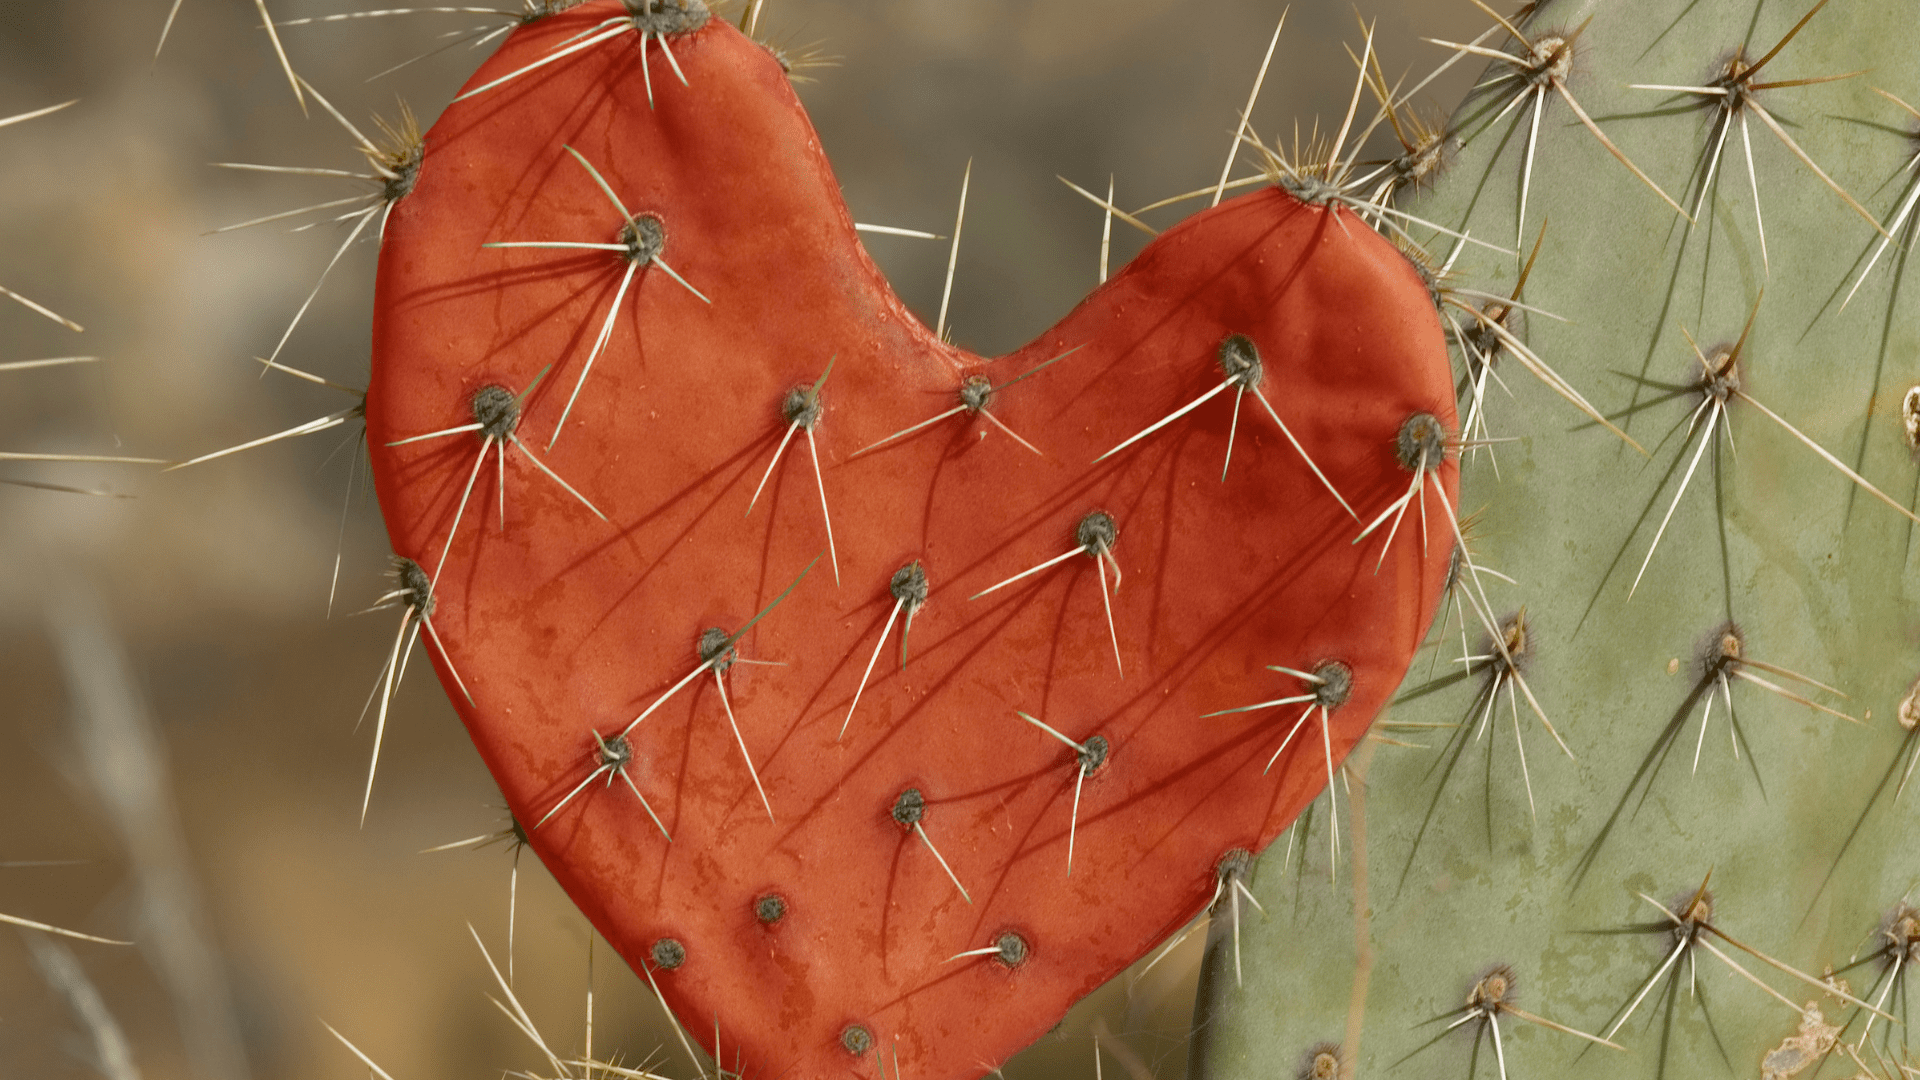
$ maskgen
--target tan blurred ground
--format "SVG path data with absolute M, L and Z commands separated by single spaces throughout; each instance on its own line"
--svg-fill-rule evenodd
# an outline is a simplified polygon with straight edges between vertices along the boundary
M 72 946 L 149 1079 L 213 1075 L 203 1040 L 228 1017 L 249 1076 L 350 1077 L 365 1072 L 319 1023 L 336 1025 L 399 1079 L 493 1075 L 539 1062 L 484 997 L 490 980 L 466 924 L 504 952 L 509 855 L 503 848 L 420 856 L 419 849 L 498 828 L 493 789 L 437 688 L 420 668 L 399 700 L 366 828 L 356 818 L 372 731 L 353 725 L 392 631 L 388 616 L 345 617 L 380 592 L 386 547 L 373 505 L 355 492 L 346 521 L 340 603 L 328 621 L 327 596 L 352 449 L 345 429 L 175 474 L 96 466 L 4 466 L 0 475 L 108 488 L 134 499 L 83 498 L 0 486 L 0 814 L 0 860 L 83 860 L 80 866 L 0 867 L 0 911 L 112 936 L 134 933 L 156 887 L 205 930 L 201 992 L 183 989 L 194 945 Z M 214 160 L 357 168 L 344 134 L 324 115 L 301 117 L 247 0 L 185 0 L 163 56 L 151 55 L 170 0 L 0 1 L 0 117 L 77 97 L 75 108 L 0 132 L 0 280 L 87 326 L 77 336 L 0 299 L 0 361 L 88 353 L 108 364 L 0 375 L 0 449 L 187 457 L 307 421 L 346 404 L 328 391 L 278 376 L 260 380 L 249 357 L 269 351 L 343 234 L 331 225 L 291 234 L 284 223 L 208 237 L 219 226 L 348 194 L 333 182 L 218 171 Z M 989 355 L 1014 348 L 1065 313 L 1095 282 L 1101 214 L 1053 179 L 1059 173 L 1093 189 L 1115 173 L 1123 206 L 1213 182 L 1280 5 L 1232 0 L 1201 5 L 1160 0 L 770 0 L 761 24 L 777 41 L 840 58 L 801 90 L 858 220 L 944 232 L 966 160 L 975 166 L 951 317 L 957 342 Z M 295 66 L 358 124 L 403 96 L 427 122 L 478 59 L 459 48 L 369 84 L 365 77 L 427 49 L 472 18 L 421 16 L 283 31 Z M 1179 1080 L 1195 950 L 1184 950 L 1134 990 L 1116 986 L 1005 1071 L 1012 1078 L 1092 1073 L 1091 1025 L 1102 1023 L 1162 1080 Z M 588 932 L 531 856 L 521 862 L 515 985 L 562 1055 L 580 1051 Z M 55 626 L 87 627 L 94 596 L 124 643 L 132 683 L 165 752 L 124 763 L 81 750 Z M 1355 70 L 1340 42 L 1359 44 L 1353 9 L 1333 0 L 1294 3 L 1254 124 L 1263 132 L 1340 120 Z M 0 1077 L 92 1075 L 92 1041 L 17 934 L 0 928 Z M 282 359 L 346 383 L 363 379 L 375 245 L 363 242 L 339 264 Z M 1466 0 L 1378 0 L 1365 5 L 1390 77 L 1446 58 L 1420 35 L 1465 40 L 1486 22 Z M 669 1039 L 643 987 L 602 949 L 594 1049 L 639 1060 Z M 938 305 L 944 246 L 880 237 L 869 245 L 908 303 L 928 317 Z M 112 764 L 119 784 L 165 783 L 166 811 L 118 828 L 89 776 Z M 278 19 L 353 10 L 344 0 L 271 0 Z M 131 852 L 145 832 L 172 836 L 176 814 L 184 859 Z M 1435 85 L 1430 110 L 1464 90 L 1467 64 Z M 1116 230 L 1115 264 L 1138 248 L 1137 233 Z

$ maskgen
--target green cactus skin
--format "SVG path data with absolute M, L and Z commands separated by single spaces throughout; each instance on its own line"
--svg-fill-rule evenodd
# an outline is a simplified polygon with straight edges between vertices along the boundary
M 1507 293 L 1543 221 L 1546 235 L 1523 299 L 1571 322 L 1524 314 L 1515 329 L 1548 364 L 1649 450 L 1645 459 L 1504 356 L 1488 396 L 1497 475 L 1484 450 L 1463 469 L 1462 513 L 1483 512 L 1468 534 L 1477 562 L 1518 580 L 1482 578 L 1499 617 L 1524 607 L 1531 640 L 1524 676 L 1578 760 L 1561 755 L 1522 697 L 1517 708 L 1539 818 L 1531 818 L 1504 689 L 1483 739 L 1475 728 L 1436 800 L 1454 728 L 1392 731 L 1429 749 L 1368 746 L 1348 766 L 1365 777 L 1365 894 L 1346 865 L 1330 886 L 1324 837 L 1269 849 L 1252 877 L 1265 913 L 1241 906 L 1242 986 L 1235 986 L 1229 918 L 1217 914 L 1198 1011 L 1192 1075 L 1212 1078 L 1293 1076 L 1316 1044 L 1347 1041 L 1343 1075 L 1468 1076 L 1481 1020 L 1451 1030 L 1476 980 L 1498 963 L 1513 968 L 1520 1008 L 1588 1032 L 1602 1032 L 1676 944 L 1666 933 L 1604 933 L 1665 918 L 1636 891 L 1672 906 L 1712 872 L 1713 924 L 1744 943 L 1814 976 L 1883 949 L 1882 922 L 1920 878 L 1920 811 L 1913 791 L 1893 797 L 1918 740 L 1899 720 L 1920 663 L 1913 526 L 1740 396 L 1728 404 L 1732 446 L 1717 432 L 1631 600 L 1628 591 L 1702 435 L 1686 429 L 1699 392 L 1670 397 L 1655 383 L 1696 385 L 1701 372 L 1685 333 L 1707 350 L 1735 341 L 1758 304 L 1740 369 L 1741 388 L 1907 507 L 1918 487 L 1900 406 L 1920 375 L 1920 299 L 1906 272 L 1911 219 L 1842 311 L 1880 237 L 1755 115 L 1748 121 L 1768 245 L 1764 265 L 1737 119 L 1694 227 L 1611 156 L 1553 92 L 1542 113 L 1520 257 L 1464 248 L 1449 284 Z M 1632 83 L 1704 85 L 1744 40 L 1750 58 L 1770 50 L 1812 6 L 1753 0 L 1565 0 L 1546 4 L 1521 28 L 1529 37 L 1583 27 L 1565 85 L 1621 150 L 1685 207 L 1697 198 L 1716 113 L 1695 96 L 1629 88 Z M 1829 175 L 1887 223 L 1913 190 L 1914 118 L 1876 92 L 1920 102 L 1920 44 L 1910 4 L 1853 1 L 1821 9 L 1758 76 L 1763 83 L 1869 71 L 1849 80 L 1759 91 L 1758 100 Z M 1794 1069 L 1801 1016 L 1698 947 L 1678 960 L 1672 1013 L 1657 984 L 1608 1049 L 1502 1015 L 1505 1075 L 1585 1077 L 1856 1076 L 1844 1053 Z M 1512 245 L 1531 103 L 1490 124 L 1515 87 L 1513 79 L 1478 91 L 1452 121 L 1461 145 L 1446 175 L 1407 209 L 1480 238 Z M 1730 687 L 1744 743 L 1735 761 L 1719 690 L 1697 769 L 1702 644 L 1731 619 L 1744 631 L 1745 655 L 1839 687 L 1848 700 L 1753 667 L 1747 672 L 1869 721 L 1857 727 L 1735 677 Z M 1457 606 L 1383 725 L 1478 723 L 1483 673 L 1419 694 L 1428 675 L 1461 671 Z M 1866 1015 L 1709 935 L 1708 941 L 1797 1004 L 1811 1002 L 1854 1044 Z M 1919 1053 L 1902 1025 L 1877 1019 L 1862 1055 L 1878 1076 Z M 1879 999 L 1887 968 L 1873 960 L 1843 974 L 1853 993 Z M 1675 722 L 1670 750 L 1651 782 L 1634 776 Z M 1480 1075 L 1501 1075 L 1490 1036 L 1478 1044 Z M 1481 653 L 1485 635 L 1469 615 L 1468 641 Z M 1903 1020 L 1897 989 L 1883 1008 Z

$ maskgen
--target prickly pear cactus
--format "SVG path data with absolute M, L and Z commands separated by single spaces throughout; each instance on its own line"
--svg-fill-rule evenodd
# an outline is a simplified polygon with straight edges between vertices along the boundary
M 1448 606 L 1380 731 L 1393 739 L 1348 763 L 1356 813 L 1335 885 L 1323 843 L 1277 844 L 1251 874 L 1249 902 L 1217 904 L 1193 1060 L 1206 1077 L 1304 1075 L 1422 1076 L 1896 1076 L 1914 1061 L 1906 1026 L 1920 812 L 1904 784 L 1917 742 L 1911 688 L 1920 666 L 1913 566 L 1914 384 L 1920 377 L 1920 317 L 1907 271 L 1914 204 L 1919 42 L 1907 4 L 1551 2 L 1461 48 L 1487 75 L 1449 124 L 1444 175 L 1403 209 L 1507 252 L 1437 235 L 1439 300 L 1450 325 L 1466 443 L 1460 447 L 1466 543 Z
M 1033 1042 L 1080 998 L 1175 931 L 1318 793 L 1401 679 L 1448 578 L 1443 526 L 1456 468 L 1443 443 L 1457 429 L 1440 325 L 1415 266 L 1349 209 L 1269 185 L 1172 227 L 1054 329 L 1020 352 L 990 362 L 955 349 L 908 314 L 867 259 L 779 59 L 692 0 L 587 3 L 517 29 L 440 117 L 385 225 L 366 416 L 376 487 L 400 564 L 398 666 L 417 635 L 538 854 L 600 930 L 715 1056 L 750 1074 L 967 1076 Z

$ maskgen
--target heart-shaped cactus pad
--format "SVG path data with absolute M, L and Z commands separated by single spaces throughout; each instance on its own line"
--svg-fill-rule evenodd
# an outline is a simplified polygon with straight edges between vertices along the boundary
M 1398 686 L 1437 609 L 1453 555 L 1454 414 L 1447 350 L 1428 287 L 1412 263 L 1350 210 L 1306 203 L 1279 186 L 1228 200 L 1166 231 L 1045 335 L 1016 353 L 986 361 L 942 342 L 899 303 L 867 255 L 779 59 L 690 0 L 597 0 L 519 26 L 426 135 L 423 157 L 393 196 L 381 254 L 367 419 L 378 493 L 425 649 L 532 847 L 602 935 L 653 983 L 697 1040 L 719 1039 L 728 1069 L 769 1079 L 879 1074 L 883 1062 L 918 1080 L 978 1076 L 1045 1032 L 1072 1003 L 1178 930 L 1310 803 Z

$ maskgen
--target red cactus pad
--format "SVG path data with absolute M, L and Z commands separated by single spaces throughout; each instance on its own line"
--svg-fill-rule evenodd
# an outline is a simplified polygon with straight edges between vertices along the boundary
M 989 362 L 941 343 L 899 303 L 864 252 L 804 113 L 774 57 L 717 20 L 648 40 L 621 4 L 597 2 L 522 27 L 469 83 L 478 89 L 583 41 L 591 44 L 453 104 L 431 131 L 415 188 L 393 208 L 381 261 L 368 418 L 378 489 L 395 549 L 436 573 L 433 662 L 535 850 L 606 939 L 652 978 L 690 1031 L 754 1077 L 876 1074 L 875 1047 L 919 1080 L 977 1075 L 1041 1035 L 1071 1004 L 1187 922 L 1213 895 L 1223 854 L 1266 846 L 1314 797 L 1399 683 L 1439 602 L 1452 546 L 1438 494 L 1457 480 L 1440 440 L 1455 422 L 1444 338 L 1421 278 L 1392 246 L 1352 216 L 1272 189 L 1229 201 L 1170 230 L 1030 347 Z M 1424 447 L 1432 476 L 1393 538 L 1360 530 L 1408 492 Z M 1107 452 L 1213 390 L 1211 398 L 1108 457 Z M 557 241 L 605 248 L 499 248 L 486 244 Z M 1268 665 L 1328 676 L 1317 685 Z

